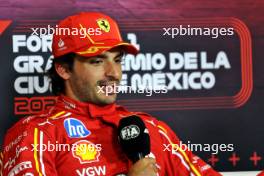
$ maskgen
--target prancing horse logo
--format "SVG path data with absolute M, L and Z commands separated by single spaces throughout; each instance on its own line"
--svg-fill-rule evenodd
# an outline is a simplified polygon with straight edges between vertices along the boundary
M 106 31 L 104 32 L 109 32 L 110 30 L 110 25 L 108 21 L 109 20 L 103 19 L 99 19 L 98 18 L 97 23 L 101 30 Z

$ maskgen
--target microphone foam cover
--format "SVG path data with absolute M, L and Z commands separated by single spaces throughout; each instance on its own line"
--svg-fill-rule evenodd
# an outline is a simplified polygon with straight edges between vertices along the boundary
M 128 157 L 130 159 L 134 162 L 135 162 L 140 159 L 139 155 L 145 156 L 149 154 L 150 152 L 150 138 L 148 130 L 145 125 L 141 118 L 135 115 L 127 117 L 126 117 L 120 120 L 118 128 L 118 136 L 120 144 L 123 150 Z

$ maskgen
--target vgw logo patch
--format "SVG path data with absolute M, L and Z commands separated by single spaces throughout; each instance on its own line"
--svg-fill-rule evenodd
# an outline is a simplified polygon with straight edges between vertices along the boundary
M 82 121 L 79 120 L 74 118 L 68 118 L 64 120 L 64 127 L 67 133 L 70 138 L 83 138 L 89 136 L 91 133 L 85 126 Z

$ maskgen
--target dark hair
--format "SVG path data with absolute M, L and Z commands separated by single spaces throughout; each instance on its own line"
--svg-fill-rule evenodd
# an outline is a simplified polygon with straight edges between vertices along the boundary
M 74 57 L 75 59 L 76 55 L 75 53 L 70 53 L 53 59 L 51 68 L 47 71 L 47 74 L 50 79 L 51 83 L 50 81 L 52 92 L 56 95 L 58 95 L 62 93 L 65 93 L 65 85 L 64 80 L 57 72 L 55 68 L 55 64 L 59 64 L 61 65 L 70 71 L 72 71 L 74 62 Z

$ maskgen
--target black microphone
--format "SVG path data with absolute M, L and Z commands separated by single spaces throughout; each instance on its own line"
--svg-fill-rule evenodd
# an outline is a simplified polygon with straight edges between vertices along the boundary
M 150 153 L 150 138 L 148 130 L 140 117 L 133 115 L 132 116 L 126 117 L 120 120 L 118 128 L 118 138 L 122 149 L 129 159 L 134 163 L 143 158 Z

